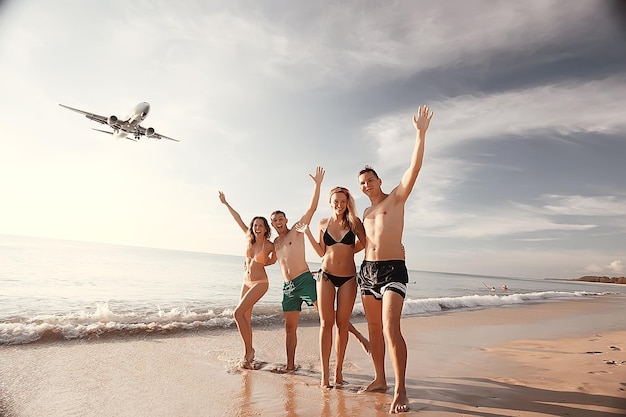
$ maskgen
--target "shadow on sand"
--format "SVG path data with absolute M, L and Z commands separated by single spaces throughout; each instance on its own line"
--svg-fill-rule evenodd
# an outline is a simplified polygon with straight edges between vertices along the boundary
M 408 395 L 416 409 L 486 417 L 499 417 L 498 412 L 491 412 L 486 409 L 495 409 L 534 413 L 549 416 L 588 417 L 617 417 L 626 415 L 626 393 L 616 386 L 616 396 L 600 395 L 581 392 L 560 391 L 516 385 L 484 378 L 440 378 L 429 378 L 428 381 L 407 381 Z M 435 404 L 442 401 L 445 405 Z M 621 383 L 623 389 L 626 383 Z

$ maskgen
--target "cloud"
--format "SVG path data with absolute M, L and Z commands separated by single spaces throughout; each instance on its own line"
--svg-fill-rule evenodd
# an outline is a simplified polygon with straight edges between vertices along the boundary
M 421 229 L 427 235 L 443 237 L 441 236 L 470 239 L 490 238 L 551 231 L 583 231 L 595 228 L 594 224 L 584 224 L 562 223 L 555 221 L 543 216 L 535 215 L 517 210 L 495 209 L 490 212 L 472 213 L 449 213 L 448 217 L 444 212 L 437 215 L 449 219 L 450 224 L 444 226 L 430 227 L 430 218 L 425 219 Z
M 622 114 L 623 99 L 626 95 L 626 77 L 619 75 L 600 80 L 572 83 L 573 82 L 538 86 L 527 89 L 487 94 L 477 94 L 465 95 L 429 103 L 435 113 L 427 137 L 428 158 L 435 156 L 452 153 L 459 144 L 466 145 L 469 141 L 504 140 L 508 137 L 526 137 L 530 140 L 543 140 L 550 132 L 565 135 L 583 132 L 608 134 L 621 132 L 626 129 L 626 119 Z M 370 122 L 363 130 L 363 135 L 376 145 L 378 160 L 371 163 L 387 170 L 392 170 L 404 165 L 413 147 L 415 134 L 411 118 L 416 109 L 403 109 L 402 111 L 384 115 Z
M 432 146 L 448 147 L 462 141 L 503 137 L 511 135 L 535 137 L 538 133 L 548 131 L 557 132 L 563 135 L 580 132 L 617 133 L 626 128 L 626 120 L 620 116 L 618 105 L 626 94 L 626 77 L 619 75 L 599 80 L 568 82 L 544 85 L 523 89 L 485 95 L 481 94 L 464 95 L 437 103 L 432 106 L 441 120 L 437 123 L 438 139 Z
M 593 264 L 587 265 L 584 270 L 589 273 L 598 274 L 608 274 L 615 273 L 622 274 L 624 271 L 624 263 L 620 260 L 614 260 L 607 265 L 603 265 Z
M 609 269 L 610 269 L 617 273 L 623 273 L 624 271 L 624 265 L 622 261 L 620 260 L 613 260 L 609 265 Z
M 475 1 L 460 4 L 456 2 L 439 2 L 435 8 L 424 2 L 348 2 L 312 4 L 299 7 L 271 4 L 241 4 L 237 2 L 215 6 L 193 4 L 171 5 L 166 2 L 158 3 L 152 11 L 129 6 L 123 24 L 142 34 L 145 41 L 136 52 L 143 61 L 184 74 L 194 75 L 197 69 L 207 77 L 198 81 L 206 88 L 221 88 L 226 80 L 228 89 L 254 95 L 261 79 L 297 91 L 325 88 L 342 91 L 386 81 L 390 78 L 403 79 L 426 70 L 478 64 L 483 65 L 491 56 L 514 51 L 529 53 L 548 44 L 555 44 L 572 38 L 572 28 L 589 19 L 597 8 L 594 4 L 582 3 L 563 7 L 559 1 L 524 2 L 515 6 L 494 7 L 491 2 Z M 112 31 L 112 40 L 105 44 L 115 50 L 128 43 L 125 33 Z M 603 31 L 595 29 L 585 39 L 593 38 Z M 209 81 L 219 76 L 219 85 Z M 155 62 L 154 55 L 162 57 Z
M 589 196 L 573 195 L 569 196 L 559 195 L 545 195 L 541 197 L 549 201 L 543 207 L 547 212 L 562 215 L 608 216 L 622 216 L 626 211 L 626 198 L 621 198 L 617 196 Z

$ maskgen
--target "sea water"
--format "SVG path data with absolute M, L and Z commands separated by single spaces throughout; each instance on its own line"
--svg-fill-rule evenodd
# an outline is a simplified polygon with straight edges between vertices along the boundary
M 141 335 L 229 328 L 234 328 L 233 311 L 239 299 L 244 270 L 244 257 L 238 256 L 15 236 L 0 235 L 0 344 L 21 344 L 44 340 L 64 340 L 136 334 Z M 484 276 L 416 271 L 411 270 L 403 315 L 437 314 L 454 309 L 489 308 L 585 296 L 601 296 L 608 293 L 626 294 L 626 286 L 593 284 L 580 282 Z M 253 310 L 253 325 L 282 323 L 282 278 L 277 264 L 267 267 L 270 284 L 269 289 Z M 314 308 L 303 308 L 302 320 L 317 320 L 317 314 Z M 352 315 L 363 316 L 359 295 Z M 309 262 L 312 271 L 319 269 L 320 263 Z

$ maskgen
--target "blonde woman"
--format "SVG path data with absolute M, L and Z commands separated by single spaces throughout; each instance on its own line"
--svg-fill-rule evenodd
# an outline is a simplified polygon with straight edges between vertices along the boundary
M 269 286 L 268 276 L 265 270 L 265 266 L 273 264 L 276 260 L 273 243 L 269 239 L 271 232 L 268 222 L 264 217 L 255 216 L 247 227 L 240 215 L 230 205 L 226 200 L 224 193 L 220 191 L 219 196 L 221 203 L 225 205 L 236 222 L 246 235 L 247 239 L 246 257 L 244 278 L 239 302 L 233 313 L 245 348 L 242 364 L 243 368 L 251 368 L 255 357 L 255 351 L 253 347 L 251 320 L 253 307 L 267 291 Z
M 367 352 L 369 348 L 369 342 L 349 321 L 351 316 L 357 292 L 356 270 L 354 254 L 364 246 L 365 234 L 362 222 L 356 215 L 355 202 L 348 189 L 341 187 L 334 187 L 329 194 L 329 201 L 332 211 L 332 216 L 319 220 L 319 243 L 308 228 L 305 231 L 314 249 L 322 259 L 322 268 L 318 276 L 317 290 L 320 319 L 320 350 L 322 373 L 321 387 L 330 387 L 330 357 L 333 341 L 333 328 L 336 323 L 336 339 L 335 348 L 336 360 L 334 385 L 344 384 L 342 370 L 348 339 L 348 333 L 353 332 Z

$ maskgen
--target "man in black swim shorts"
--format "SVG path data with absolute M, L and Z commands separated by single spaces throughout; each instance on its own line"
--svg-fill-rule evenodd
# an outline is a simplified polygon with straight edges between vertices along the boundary
M 407 360 L 407 351 L 406 344 L 401 332 L 400 321 L 408 280 L 408 273 L 405 264 L 402 237 L 404 222 L 404 206 L 412 190 L 422 165 L 424 150 L 425 135 L 433 115 L 428 106 L 418 108 L 418 115 L 413 117 L 413 123 L 416 130 L 416 137 L 409 168 L 405 171 L 398 186 L 388 194 L 384 193 L 381 188 L 382 182 L 377 173 L 369 166 L 360 171 L 358 177 L 361 190 L 369 197 L 371 205 L 364 212 L 362 219 L 366 233 L 365 256 L 358 275 L 358 281 L 361 287 L 361 298 L 367 320 L 370 339 L 370 347 L 375 373 L 374 380 L 362 391 L 371 392 L 387 390 L 384 361 L 385 347 L 385 338 L 383 326 L 388 337 L 387 346 L 391 356 L 396 381 L 393 399 L 389 408 L 390 413 L 406 412 L 409 408 L 409 402 L 406 394 L 405 379 Z

